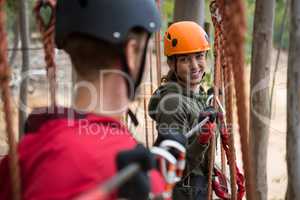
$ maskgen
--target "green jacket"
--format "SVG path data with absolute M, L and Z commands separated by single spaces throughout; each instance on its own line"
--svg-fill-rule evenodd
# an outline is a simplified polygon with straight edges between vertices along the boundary
M 180 133 L 185 134 L 193 127 L 198 124 L 198 118 L 199 114 L 205 107 L 205 102 L 207 98 L 206 93 L 201 91 L 198 93 L 188 92 L 188 91 L 175 82 L 167 82 L 167 83 L 159 87 L 152 96 L 149 103 L 149 114 L 152 119 L 156 121 L 156 126 L 158 133 L 159 138 L 161 134 L 168 133 Z M 195 135 L 188 140 L 188 144 L 186 145 L 187 151 L 187 163 L 186 170 L 187 174 L 192 173 L 199 175 L 207 175 L 208 171 L 208 157 L 207 153 L 208 145 L 203 145 L 199 144 L 195 139 Z

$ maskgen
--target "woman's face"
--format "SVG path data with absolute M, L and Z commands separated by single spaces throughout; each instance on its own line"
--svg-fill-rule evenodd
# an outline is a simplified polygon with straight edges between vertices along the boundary
M 206 65 L 206 52 L 199 52 L 195 53 L 179 55 L 175 58 L 177 63 L 173 62 L 173 66 L 178 78 L 187 86 L 192 86 L 199 85 L 201 81 L 205 71 Z

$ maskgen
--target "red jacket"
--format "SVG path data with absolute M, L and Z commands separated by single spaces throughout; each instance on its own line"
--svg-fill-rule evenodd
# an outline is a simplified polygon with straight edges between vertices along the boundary
M 21 172 L 22 186 L 22 199 L 28 200 L 61 199 L 71 199 L 77 196 L 83 192 L 93 188 L 111 178 L 116 172 L 115 158 L 118 152 L 134 148 L 137 143 L 125 127 L 120 122 L 108 117 L 99 116 L 92 114 L 79 114 L 70 109 L 62 108 L 56 108 L 53 114 L 45 114 L 45 110 L 39 109 L 29 116 L 25 126 L 25 131 L 26 135 L 22 138 L 18 148 Z M 7 157 L 1 162 L 0 169 L 0 199 L 9 199 L 10 190 L 9 185 L 10 180 L 8 170 L 8 166 Z M 152 190 L 155 194 L 163 191 L 164 183 L 159 174 L 155 171 L 151 172 Z M 116 192 L 109 199 L 116 199 Z

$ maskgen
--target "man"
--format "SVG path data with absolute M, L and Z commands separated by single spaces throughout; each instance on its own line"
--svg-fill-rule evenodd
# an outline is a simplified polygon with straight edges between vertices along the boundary
M 120 121 L 121 117 L 127 112 L 129 100 L 133 99 L 135 90 L 140 83 L 143 72 L 147 45 L 151 34 L 160 28 L 160 19 L 154 0 L 62 0 L 57 2 L 56 12 L 56 34 L 55 39 L 57 47 L 66 51 L 69 55 L 77 75 L 77 79 L 74 87 L 77 89 L 74 99 L 74 104 L 72 108 L 64 108 L 58 107 L 36 109 L 28 118 L 25 128 L 25 134 L 19 145 L 19 162 L 21 170 L 22 199 L 62 199 L 73 199 L 105 182 L 116 174 L 118 170 L 135 161 L 142 165 L 142 171 L 133 178 L 129 184 L 125 184 L 118 192 L 114 192 L 108 199 L 125 198 L 141 200 L 148 198 L 147 171 L 150 167 L 149 154 L 144 147 L 139 146 L 129 132 Z M 0 199 L 10 199 L 10 181 L 7 157 L 0 165 Z M 164 183 L 157 171 L 151 171 L 152 192 L 156 194 L 163 192 Z
M 165 33 L 164 40 L 164 50 L 170 70 L 166 78 L 167 82 L 157 89 L 151 98 L 149 105 L 149 113 L 151 118 L 155 120 L 157 124 L 158 135 L 157 142 L 171 134 L 175 137 L 180 134 L 186 134 L 193 127 L 199 123 L 199 115 L 206 107 L 205 102 L 206 96 L 200 84 L 205 74 L 206 64 L 206 58 L 207 52 L 210 48 L 207 35 L 203 29 L 198 24 L 188 21 L 173 23 Z M 199 135 L 189 138 L 187 146 L 187 164 L 183 178 L 176 186 L 173 192 L 173 199 L 176 200 L 201 200 L 207 198 L 208 164 L 207 154 L 208 144 L 212 135 L 210 131 L 203 131 Z

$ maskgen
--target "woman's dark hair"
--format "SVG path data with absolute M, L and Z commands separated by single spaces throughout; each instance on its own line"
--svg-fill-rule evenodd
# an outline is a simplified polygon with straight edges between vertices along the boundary
M 177 80 L 176 74 L 174 70 L 170 69 L 168 73 L 166 74 L 168 75 L 166 75 L 161 78 L 161 82 L 163 83 L 168 82 L 176 82 Z M 166 58 L 168 59 L 167 60 L 172 62 L 176 61 L 176 57 L 174 56 L 170 56 Z

